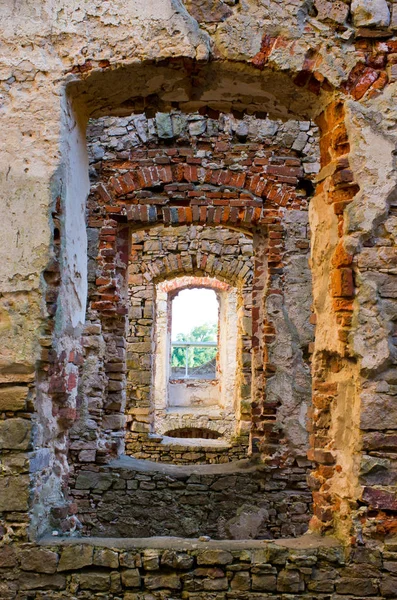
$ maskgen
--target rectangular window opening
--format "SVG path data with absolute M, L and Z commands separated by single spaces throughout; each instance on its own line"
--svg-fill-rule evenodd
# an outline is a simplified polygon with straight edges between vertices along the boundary
M 185 380 L 217 380 L 219 321 L 219 304 L 216 294 L 212 289 L 183 289 L 172 299 L 172 316 L 170 366 L 170 381 Z

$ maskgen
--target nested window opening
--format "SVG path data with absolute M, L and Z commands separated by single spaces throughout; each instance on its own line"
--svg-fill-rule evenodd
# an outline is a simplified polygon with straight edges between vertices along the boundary
M 180 291 L 172 300 L 171 321 L 171 333 L 170 380 L 216 380 L 218 371 L 219 304 L 218 299 L 214 290 L 193 288 Z
M 164 435 L 167 431 L 184 428 L 216 428 L 226 440 L 234 436 L 239 404 L 237 386 L 238 357 L 241 350 L 238 343 L 239 331 L 238 300 L 240 293 L 237 288 L 214 278 L 188 276 L 161 282 L 156 286 L 156 320 L 154 380 L 153 391 L 155 414 L 154 431 Z

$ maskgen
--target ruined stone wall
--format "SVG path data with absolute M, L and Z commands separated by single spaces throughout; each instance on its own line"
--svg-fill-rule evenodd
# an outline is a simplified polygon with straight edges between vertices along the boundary
M 238 120 L 226 115 L 215 119 L 194 115 L 189 118 L 176 112 L 169 114 L 157 113 L 155 120 L 142 115 L 131 118 L 101 120 L 93 124 L 89 143 L 92 159 L 93 192 L 90 199 L 88 220 L 91 258 L 98 254 L 98 263 L 91 259 L 89 319 L 120 313 L 133 313 L 135 300 L 128 306 L 127 295 L 118 284 L 117 253 L 112 247 L 117 233 L 116 221 L 126 217 L 131 226 L 148 233 L 134 234 L 129 274 L 131 286 L 146 284 L 146 290 L 137 288 L 136 295 L 145 298 L 144 317 L 154 319 L 150 288 L 156 280 L 178 274 L 194 273 L 220 277 L 233 283 L 252 275 L 257 280 L 256 299 L 248 300 L 248 306 L 256 302 L 253 335 L 258 339 L 251 359 L 257 399 L 253 398 L 254 436 L 268 439 L 268 454 L 278 451 L 271 439 L 288 438 L 293 453 L 302 455 L 306 444 L 305 415 L 308 406 L 310 381 L 307 364 L 312 332 L 310 305 L 310 277 L 306 263 L 309 249 L 307 222 L 307 197 L 312 184 L 304 179 L 318 170 L 315 140 L 316 130 L 309 122 L 283 123 L 252 118 Z M 145 365 L 136 375 L 143 378 L 137 395 L 131 382 L 127 385 L 130 397 L 138 396 L 133 405 L 126 404 L 130 415 L 133 407 L 150 411 L 150 360 L 148 355 L 143 358 Z M 105 401 L 105 412 L 118 412 L 111 406 L 122 406 L 123 383 L 114 364 L 110 375 L 112 402 Z M 241 388 L 242 400 L 250 396 L 251 378 L 247 362 Z M 263 360 L 268 362 L 269 387 L 267 405 L 263 405 Z M 178 242 L 180 235 L 197 236 L 204 240 L 197 249 L 191 242 Z M 143 350 L 152 350 L 153 336 L 142 330 Z M 254 232 L 253 258 L 249 259 L 248 249 L 252 243 L 244 237 L 243 230 Z M 131 350 L 142 342 L 136 335 L 129 341 Z M 231 236 L 220 226 L 242 231 Z M 142 249 L 136 242 L 140 236 L 148 238 Z M 285 296 L 285 313 L 280 313 L 280 301 Z M 282 417 L 274 427 L 275 416 L 279 407 Z M 263 303 L 262 294 L 268 294 L 267 307 Z M 158 221 L 167 227 L 152 229 Z M 263 330 L 261 324 L 267 317 L 269 322 Z M 286 426 L 284 432 L 279 429 L 282 420 Z M 214 241 L 211 247 L 206 237 Z M 266 357 L 263 350 L 269 344 Z M 120 361 L 119 373 L 124 370 Z M 249 260 L 258 261 L 256 267 Z
M 109 4 L 92 0 L 85 3 L 47 0 L 42 2 L 2 3 L 0 25 L 1 51 L 0 80 L 3 141 L 0 159 L 2 244 L 0 266 L 1 298 L 1 470 L 0 497 L 3 579 L 1 591 L 5 598 L 45 596 L 92 596 L 99 584 L 91 579 L 78 588 L 83 571 L 63 577 L 42 574 L 42 557 L 29 564 L 34 576 L 19 575 L 15 565 L 28 566 L 27 555 L 38 556 L 35 544 L 26 546 L 19 559 L 18 543 L 31 539 L 49 529 L 51 515 L 72 525 L 74 508 L 68 497 L 68 479 L 75 452 L 82 461 L 102 460 L 121 449 L 120 438 L 110 434 L 97 444 L 97 432 L 106 380 L 102 370 L 96 379 L 96 360 L 85 354 L 93 369 L 79 379 L 79 366 L 88 347 L 105 354 L 104 335 L 97 323 L 84 323 L 86 302 L 85 203 L 88 192 L 88 161 L 85 151 L 85 130 L 88 117 L 164 112 L 180 107 L 190 113 L 208 108 L 225 112 L 269 114 L 274 118 L 311 120 L 318 117 L 323 142 L 318 192 L 311 203 L 312 267 L 316 334 L 314 349 L 314 405 L 311 445 L 317 467 L 313 481 L 316 517 L 310 526 L 339 535 L 346 544 L 367 544 L 355 550 L 362 559 L 340 571 L 328 570 L 330 594 L 337 597 L 357 594 L 393 598 L 395 588 L 393 535 L 396 530 L 396 496 L 393 482 L 395 441 L 394 398 L 394 315 L 392 290 L 395 234 L 382 232 L 382 226 L 392 218 L 395 185 L 396 4 L 385 0 L 316 1 L 211 3 L 118 0 Z M 68 438 L 80 411 L 78 385 L 91 400 L 90 434 Z M 306 590 L 318 585 L 316 572 L 305 570 Z M 377 569 L 382 558 L 373 546 L 387 541 L 382 573 Z M 123 359 L 123 324 L 120 318 L 120 338 L 113 351 Z M 123 427 L 123 420 L 108 413 L 109 426 Z M 334 112 L 331 102 L 344 106 Z M 381 409 L 390 419 L 378 417 Z
M 71 500 L 85 531 L 114 535 L 115 505 L 119 513 L 117 534 L 142 535 L 161 534 L 162 507 L 168 506 L 173 534 L 188 535 L 209 531 L 212 536 L 225 537 L 222 524 L 247 510 L 259 523 L 253 537 L 298 535 L 306 530 L 311 505 L 306 483 L 307 459 L 306 411 L 310 403 L 309 346 L 312 340 L 310 276 L 307 261 L 309 249 L 307 211 L 312 185 L 305 177 L 318 171 L 315 142 L 316 130 L 309 122 L 282 123 L 251 118 L 239 121 L 228 115 L 215 118 L 158 113 L 154 122 L 144 116 L 93 122 L 90 137 L 92 190 L 88 203 L 89 286 L 86 334 L 80 379 L 79 416 L 70 432 L 73 472 L 69 479 Z M 149 435 L 157 433 L 153 395 L 153 355 L 155 351 L 155 283 L 180 275 L 195 275 L 210 281 L 214 277 L 237 287 L 241 309 L 240 324 L 239 385 L 235 432 L 226 451 L 194 444 L 172 447 Z M 190 483 L 166 485 L 151 473 L 149 482 L 124 488 L 115 470 L 105 468 L 105 489 L 95 483 L 100 465 L 125 443 L 127 452 L 137 457 L 179 463 L 234 461 L 252 452 L 268 463 L 258 482 L 251 470 L 240 477 L 228 479 L 229 489 L 217 494 L 217 481 L 205 477 L 194 495 Z M 139 522 L 138 513 L 147 503 L 160 509 L 159 516 Z M 213 421 L 204 413 L 197 421 L 199 427 L 214 425 L 221 434 L 229 424 Z M 248 508 L 244 488 L 252 494 Z M 124 409 L 127 416 L 127 435 L 124 431 Z M 175 429 L 180 422 L 169 418 Z

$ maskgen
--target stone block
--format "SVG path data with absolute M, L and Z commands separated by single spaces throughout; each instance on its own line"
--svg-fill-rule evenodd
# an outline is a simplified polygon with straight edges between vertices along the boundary
M 113 478 L 111 474 L 104 473 L 100 473 L 93 471 L 81 471 L 77 477 L 75 485 L 76 489 L 94 489 L 98 491 L 107 491 L 111 487 Z
M 397 591 L 397 577 L 389 576 L 387 575 L 382 577 L 380 584 L 380 591 L 381 595 L 387 598 L 391 598 L 392 599 L 396 597 Z
M 188 0 L 187 6 L 190 13 L 198 22 L 211 23 L 217 23 L 223 21 L 233 14 L 232 10 L 226 3 L 221 0 L 201 0 L 198 2 L 192 0 Z
M 343 594 L 352 594 L 356 596 L 369 596 L 376 595 L 378 591 L 376 584 L 363 573 L 363 578 L 349 578 L 343 577 L 339 579 L 336 583 L 336 592 Z
M 97 566 L 105 567 L 115 569 L 117 569 L 119 565 L 119 557 L 118 553 L 110 549 L 106 548 L 96 548 L 94 551 L 93 564 Z
M 122 429 L 124 428 L 125 420 L 125 416 L 121 414 L 109 414 L 111 415 L 106 415 L 103 417 L 102 424 L 103 429 L 116 430 Z
M 293 593 L 297 593 L 303 591 L 305 587 L 301 573 L 299 571 L 284 569 L 279 573 L 277 581 L 277 591 L 282 592 Z
M 147 549 L 143 551 L 143 556 L 142 560 L 144 569 L 148 571 L 159 570 L 159 563 L 160 559 L 159 552 L 156 550 Z M 146 483 L 142 481 L 141 485 L 142 487 L 142 483 Z M 153 489 L 155 488 L 150 488 Z
M 189 123 L 189 131 L 190 135 L 194 136 L 198 136 L 203 134 L 205 132 L 206 128 L 206 121 L 203 119 L 198 119 L 200 120 L 196 120 Z
M 225 565 L 233 563 L 233 557 L 231 553 L 224 550 L 208 549 L 202 551 L 198 553 L 197 558 L 197 565 Z
M 162 589 L 162 588 L 174 590 L 178 590 L 181 589 L 181 582 L 180 578 L 177 574 L 171 573 L 166 574 L 160 574 L 156 575 L 152 574 L 146 575 L 144 579 L 145 587 L 150 590 Z
M 25 511 L 28 509 L 29 490 L 29 476 L 21 475 L 17 477 L 15 476 L 0 478 L 0 512 Z
M 110 584 L 110 580 L 109 573 L 99 571 L 83 573 L 79 576 L 79 584 L 81 589 L 84 589 L 96 591 L 105 591 L 109 590 Z
M 193 565 L 194 559 L 186 553 L 181 553 L 170 550 L 166 550 L 162 555 L 161 560 L 162 565 L 177 569 L 190 569 Z
M 391 20 L 390 27 L 395 30 L 396 28 L 397 30 L 397 6 L 396 2 L 393 2 L 392 9 Z
M 164 139 L 169 139 L 174 137 L 174 133 L 173 130 L 171 117 L 169 113 L 156 113 L 155 120 L 156 118 L 156 124 L 158 137 Z
M 7 545 L 3 545 L 5 546 L 0 547 L 0 568 L 13 568 L 17 563 L 17 561 L 14 547 Z
M 354 563 L 361 563 L 373 565 L 377 568 L 382 568 L 382 556 L 380 551 L 373 548 L 358 547 L 354 549 L 352 555 L 352 559 Z
M 122 591 L 121 577 L 119 572 L 118 571 L 114 571 L 110 573 L 110 591 L 113 593 L 118 593 Z
M 21 573 L 20 580 L 20 590 L 33 590 L 37 589 L 42 590 L 61 590 L 65 589 L 66 585 L 66 579 L 65 575 L 55 574 L 50 575 L 46 574 L 28 573 L 24 572 L 26 573 Z
M 237 591 L 247 591 L 251 589 L 251 579 L 249 571 L 240 571 L 235 573 L 231 582 L 231 589 Z
M 29 389 L 25 386 L 10 386 L 0 388 L 0 412 L 7 411 L 17 411 L 24 410 L 26 406 L 26 400 Z
M 227 577 L 222 577 L 224 578 L 208 579 L 204 579 L 203 582 L 203 587 L 205 591 L 223 591 L 228 590 L 229 586 L 229 583 Z
M 366 430 L 378 430 L 395 429 L 397 426 L 397 401 L 395 397 L 387 394 L 379 393 L 364 392 L 361 397 L 362 401 L 361 414 L 361 429 Z
M 364 487 L 362 496 L 362 500 L 366 503 L 373 508 L 377 508 L 379 509 L 397 511 L 397 495 L 394 491 L 390 491 L 373 487 Z
M 28 450 L 31 444 L 31 423 L 28 419 L 12 418 L 0 422 L 0 449 Z
M 78 544 L 80 545 L 73 545 L 63 548 L 57 571 L 62 571 L 77 570 L 87 566 L 91 566 L 93 563 L 93 547 L 88 545 Z
M 253 574 L 252 579 L 252 589 L 256 591 L 266 591 L 271 592 L 276 591 L 277 587 L 277 581 L 275 575 L 269 575 Z
M 351 9 L 353 17 L 353 22 L 355 27 L 388 27 L 390 23 L 390 12 L 386 0 L 352 0 Z
M 120 562 L 120 566 L 125 567 L 131 568 L 136 567 L 140 567 L 141 565 L 141 558 L 139 553 L 131 551 L 127 551 L 120 554 L 119 560 Z
M 122 572 L 121 574 L 122 584 L 126 587 L 132 588 L 136 587 L 140 587 L 141 583 L 141 577 L 138 569 L 136 568 L 134 569 L 128 569 Z
M 34 571 L 38 573 L 44 573 L 51 574 L 56 572 L 58 563 L 58 553 L 43 548 L 33 547 L 24 549 L 19 552 L 19 558 L 21 569 L 27 571 Z

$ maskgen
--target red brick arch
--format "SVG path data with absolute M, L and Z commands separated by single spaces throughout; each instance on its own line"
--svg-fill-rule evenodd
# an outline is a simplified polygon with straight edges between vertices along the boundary
M 112 166 L 113 174 L 95 187 L 98 204 L 103 206 L 103 213 L 118 219 L 122 218 L 133 225 L 162 223 L 169 225 L 196 223 L 211 225 L 225 225 L 250 229 L 254 227 L 272 225 L 280 207 L 292 209 L 301 207 L 302 199 L 296 192 L 296 187 L 303 174 L 300 160 L 293 156 L 274 156 L 269 152 L 269 156 L 253 158 L 249 166 L 243 159 L 228 168 L 203 165 L 203 159 L 183 156 L 188 149 L 170 149 L 183 154 L 169 158 L 181 161 L 174 164 L 158 165 L 155 157 L 143 161 L 146 165 L 141 165 L 137 160 L 118 162 Z M 218 160 L 226 162 L 226 148 Z M 202 164 L 189 164 L 194 161 Z

